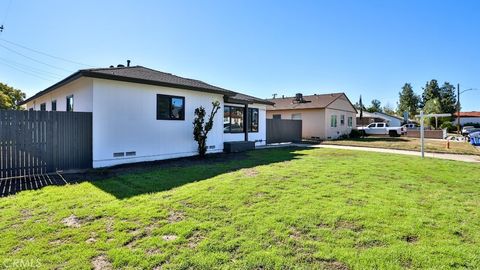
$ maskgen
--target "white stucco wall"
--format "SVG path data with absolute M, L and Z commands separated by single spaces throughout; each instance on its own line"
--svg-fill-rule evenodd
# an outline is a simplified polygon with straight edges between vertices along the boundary
M 255 108 L 259 109 L 259 132 L 248 132 L 248 141 L 255 141 L 256 146 L 266 145 L 266 105 L 258 104 L 257 103 L 248 105 L 249 108 Z M 223 133 L 223 139 L 225 142 L 234 141 L 244 141 L 245 137 L 244 133 Z M 239 107 L 243 107 L 243 105 L 237 104 L 225 103 L 225 105 L 229 105 Z M 222 114 L 223 115 L 223 110 Z M 223 121 L 222 124 L 223 126 Z
M 221 102 L 221 108 L 215 117 L 213 128 L 208 135 L 207 146 L 214 146 L 214 150 L 209 148 L 208 153 L 223 151 L 223 95 L 164 87 L 99 79 L 95 79 L 93 83 L 93 167 L 100 167 L 110 166 L 125 163 L 166 159 L 197 155 L 197 144 L 193 137 L 193 129 L 194 109 L 200 106 L 204 106 L 208 112 L 212 109 L 211 102 L 217 100 Z M 185 97 L 185 120 L 156 120 L 156 98 L 157 94 L 175 95 Z M 129 157 L 113 157 L 113 153 L 120 152 L 130 152 L 135 151 L 137 155 Z
M 46 110 L 51 112 L 51 102 L 56 100 L 57 106 L 57 111 L 66 111 L 66 98 L 72 94 L 74 98 L 74 111 L 79 112 L 92 112 L 93 108 L 92 104 L 93 88 L 93 79 L 89 78 L 81 78 L 79 79 L 60 87 L 55 90 L 29 102 L 25 105 L 27 110 L 31 109 L 36 110 L 40 110 L 40 106 L 42 103 L 46 103 Z

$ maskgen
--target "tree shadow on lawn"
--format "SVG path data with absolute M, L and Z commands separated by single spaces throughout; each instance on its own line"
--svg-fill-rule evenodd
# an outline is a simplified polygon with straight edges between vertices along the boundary
M 88 181 L 97 187 L 111 194 L 120 199 L 127 198 L 142 194 L 165 191 L 182 185 L 207 179 L 222 174 L 246 168 L 291 160 L 302 154 L 295 152 L 306 149 L 297 147 L 279 148 L 255 150 L 241 153 L 221 153 L 208 155 L 204 158 L 190 157 L 148 162 L 133 163 L 100 169 L 93 169 L 80 173 L 39 175 L 23 177 L 0 181 L 0 197 L 10 196 L 22 191 L 40 189 L 46 186 L 57 185 L 74 184 Z
M 106 192 L 110 193 L 119 199 L 124 199 L 143 194 L 159 192 L 164 191 L 187 184 L 204 180 L 226 173 L 235 171 L 241 169 L 287 161 L 295 159 L 302 155 L 296 151 L 305 150 L 305 148 L 296 147 L 255 150 L 241 153 L 232 153 L 228 154 L 224 153 L 209 155 L 203 159 L 196 157 L 191 157 L 160 161 L 139 163 L 117 166 L 106 169 L 93 170 L 82 177 L 84 179 L 88 179 L 92 184 Z

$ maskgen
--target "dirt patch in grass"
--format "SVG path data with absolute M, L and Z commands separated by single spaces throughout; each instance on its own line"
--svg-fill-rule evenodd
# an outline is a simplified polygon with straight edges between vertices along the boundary
M 94 258 L 93 258 L 91 262 L 94 270 L 109 270 L 113 269 L 112 265 L 109 261 L 105 255 L 101 255 Z
M 205 237 L 201 232 L 197 231 L 192 235 L 192 236 L 188 238 L 188 242 L 187 246 L 192 249 L 196 248 L 200 242 L 204 239 L 205 239 Z
M 359 232 L 363 230 L 363 225 L 356 224 L 355 222 L 346 220 L 339 220 L 335 223 L 334 228 L 337 230 L 341 230 L 341 229 L 354 231 L 355 232 Z
M 247 168 L 249 169 L 244 169 L 243 171 L 245 176 L 250 177 L 254 177 L 258 175 L 260 173 L 254 168 Z
M 109 217 L 106 222 L 106 231 L 107 233 L 111 233 L 113 230 L 114 223 L 114 219 L 113 217 Z
M 62 222 L 65 226 L 73 228 L 77 228 L 81 227 L 81 220 L 74 215 L 73 214 L 68 217 L 63 219 Z
M 329 259 L 325 260 L 320 260 L 320 263 L 321 269 L 330 270 L 349 270 L 349 267 L 345 264 L 339 261 L 332 259 Z
M 301 231 L 294 227 L 291 227 L 290 230 L 289 237 L 296 240 L 300 239 L 302 235 Z
M 366 201 L 361 199 L 353 199 L 349 198 L 348 200 L 347 198 L 346 204 L 356 206 L 364 206 L 366 205 Z
M 163 235 L 162 238 L 163 240 L 168 241 L 173 241 L 177 239 L 179 237 L 175 235 Z
M 367 240 L 365 241 L 361 241 L 356 244 L 356 248 L 365 249 L 377 247 L 381 247 L 386 246 L 382 241 L 378 240 Z
M 175 223 L 184 220 L 185 216 L 185 214 L 183 212 L 179 211 L 171 211 L 167 219 L 168 222 L 171 223 Z
M 407 242 L 410 243 L 414 243 L 418 241 L 419 239 L 419 237 L 415 235 L 406 235 L 402 237 L 402 240 Z
M 151 256 L 155 255 L 162 254 L 162 251 L 160 249 L 156 248 L 151 248 L 153 249 L 148 249 L 146 252 L 147 255 Z

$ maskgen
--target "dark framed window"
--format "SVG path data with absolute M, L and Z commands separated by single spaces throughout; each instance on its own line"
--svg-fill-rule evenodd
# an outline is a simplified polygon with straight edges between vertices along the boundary
M 248 123 L 244 123 L 245 119 L 245 108 L 243 107 L 228 106 L 224 106 L 224 133 L 244 133 L 246 128 L 248 132 L 258 132 L 259 128 L 259 110 L 255 108 L 248 108 Z
M 41 103 L 40 106 L 40 111 L 46 111 L 46 103 Z
M 273 119 L 281 119 L 281 114 L 273 114 Z
M 248 129 L 248 132 L 258 132 L 259 124 L 259 110 L 255 108 L 248 108 L 248 119 L 249 121 L 247 125 Z
M 72 95 L 66 97 L 66 112 L 67 110 L 69 112 L 74 111 L 74 96 Z
M 57 109 L 57 104 L 56 100 L 53 100 L 51 103 L 51 111 L 56 111 Z
M 158 94 L 157 95 L 157 120 L 185 120 L 185 98 L 183 97 Z

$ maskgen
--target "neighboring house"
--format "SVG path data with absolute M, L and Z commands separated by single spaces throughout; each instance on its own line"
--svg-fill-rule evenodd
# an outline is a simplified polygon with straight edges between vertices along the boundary
M 350 134 L 352 128 L 356 127 L 356 110 L 348 98 L 344 93 L 334 93 L 330 94 L 322 94 L 306 96 L 298 94 L 294 97 L 283 97 L 268 100 L 276 104 L 267 108 L 267 118 L 272 119 L 302 119 L 302 138 L 327 139 L 334 139 L 345 134 Z
M 224 142 L 237 141 L 255 141 L 256 145 L 264 145 L 266 141 L 266 106 L 273 104 L 267 101 L 221 88 L 196 80 L 185 78 L 139 66 L 116 67 L 80 70 L 59 82 L 29 98 L 22 103 L 28 110 L 92 112 L 93 167 L 101 167 L 134 162 L 149 161 L 197 155 L 197 144 L 193 137 L 194 110 L 202 105 L 209 115 L 212 108 L 212 101 L 221 102 L 221 108 L 215 117 L 213 127 L 207 138 L 208 153 L 223 152 Z
M 480 124 L 480 111 L 473 111 L 469 112 L 460 112 L 460 125 L 462 126 L 468 123 L 475 123 Z M 457 123 L 457 113 L 454 114 L 455 119 L 453 122 L 454 125 L 458 124 Z
M 365 126 L 371 123 L 376 122 L 384 122 L 388 124 L 392 127 L 398 127 L 402 126 L 404 119 L 400 117 L 387 114 L 380 112 L 375 112 L 371 113 L 366 111 L 363 111 L 362 115 L 362 119 L 360 119 L 360 112 L 357 113 L 356 118 L 357 122 L 357 126 Z

